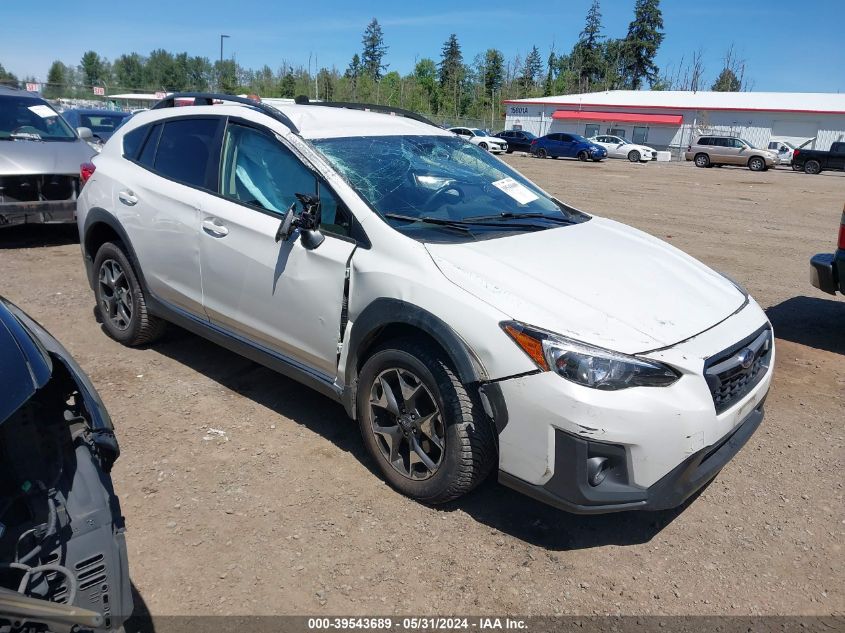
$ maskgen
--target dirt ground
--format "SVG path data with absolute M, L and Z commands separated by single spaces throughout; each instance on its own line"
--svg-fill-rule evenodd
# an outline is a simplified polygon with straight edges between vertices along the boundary
M 696 169 L 690 164 L 584 163 L 513 156 L 505 159 L 560 198 L 584 210 L 626 222 L 666 240 L 741 281 L 767 311 L 777 334 L 778 358 L 765 422 L 747 445 L 700 496 L 677 511 L 582 517 L 559 512 L 504 488 L 491 479 L 466 498 L 447 507 L 430 508 L 401 497 L 381 481 L 363 450 L 357 428 L 336 404 L 283 377 L 173 327 L 164 341 L 146 349 L 128 350 L 106 337 L 95 321 L 75 231 L 53 227 L 14 228 L 0 232 L 0 293 L 26 310 L 62 341 L 92 378 L 115 421 L 123 453 L 113 472 L 127 522 L 130 562 L 138 609 L 155 614 L 643 614 L 841 614 L 845 612 L 843 471 L 845 406 L 845 298 L 828 296 L 809 286 L 808 257 L 833 249 L 845 195 L 845 174 L 809 176 L 783 169 L 758 174 L 738 168 Z

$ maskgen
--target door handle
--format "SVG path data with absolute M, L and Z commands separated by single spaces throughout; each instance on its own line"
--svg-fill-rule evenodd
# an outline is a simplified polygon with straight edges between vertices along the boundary
M 225 237 L 229 232 L 228 228 L 218 223 L 214 220 L 207 219 L 202 222 L 202 227 L 204 231 L 215 237 Z
M 133 206 L 138 203 L 138 199 L 131 190 L 123 190 L 118 193 L 118 197 L 120 201 L 124 204 L 128 206 Z

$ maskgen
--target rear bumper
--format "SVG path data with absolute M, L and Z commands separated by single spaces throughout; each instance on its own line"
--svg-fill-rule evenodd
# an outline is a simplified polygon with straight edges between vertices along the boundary
M 837 290 L 842 292 L 841 280 L 839 278 L 837 262 L 837 255 L 825 253 L 813 256 L 810 261 L 810 281 L 813 286 L 829 294 L 836 294 Z M 845 260 L 845 253 L 841 259 Z
M 651 486 L 644 488 L 626 483 L 625 447 L 583 439 L 559 430 L 555 430 L 555 467 L 553 476 L 545 485 L 535 485 L 500 471 L 499 482 L 554 507 L 578 514 L 597 514 L 631 510 L 663 510 L 679 506 L 713 479 L 727 463 L 738 453 L 762 422 L 764 416 L 762 400 L 733 431 L 713 445 L 706 447 L 689 457 Z M 574 466 L 583 464 L 589 456 L 604 456 L 612 462 L 605 481 L 594 487 L 588 482 L 586 470 Z
M 70 200 L 10 203 L 0 204 L 0 229 L 5 227 L 26 224 L 59 224 L 75 222 L 76 202 L 75 198 Z

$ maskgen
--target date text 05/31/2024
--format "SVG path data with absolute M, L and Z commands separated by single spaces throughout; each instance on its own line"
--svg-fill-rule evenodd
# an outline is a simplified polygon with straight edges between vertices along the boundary
M 405 617 L 401 619 L 386 617 L 320 617 L 308 619 L 308 630 L 315 630 L 403 630 L 523 630 L 527 629 L 527 624 L 524 620 L 516 618 L 482 617 L 469 618 L 463 617 Z

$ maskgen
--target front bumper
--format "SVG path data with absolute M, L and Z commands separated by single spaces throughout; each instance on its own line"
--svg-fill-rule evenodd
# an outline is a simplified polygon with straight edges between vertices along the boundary
M 510 420 L 499 436 L 500 481 L 561 508 L 580 513 L 598 513 L 632 509 L 658 509 L 678 505 L 708 482 L 740 448 L 762 420 L 762 405 L 770 387 L 775 359 L 773 344 L 765 370 L 723 410 L 716 407 L 716 397 L 706 379 L 707 363 L 740 345 L 749 346 L 748 340 L 769 327 L 764 313 L 753 300 L 741 310 L 713 328 L 675 346 L 644 355 L 674 367 L 682 377 L 669 387 L 600 391 L 578 385 L 547 371 L 498 381 Z M 604 461 L 604 480 L 589 486 L 590 462 L 594 458 Z
M 0 228 L 25 224 L 62 224 L 75 222 L 76 200 L 51 201 L 23 202 L 0 204 Z
M 555 434 L 555 475 L 543 486 L 531 484 L 503 472 L 498 475 L 500 483 L 557 508 L 578 514 L 597 514 L 631 510 L 664 510 L 679 506 L 713 479 L 727 463 L 738 453 L 762 422 L 764 415 L 762 401 L 729 435 L 713 445 L 702 449 L 688 458 L 651 486 L 643 488 L 625 482 L 623 463 L 611 466 L 605 480 L 595 487 L 589 483 L 586 470 L 567 466 L 584 463 L 591 455 L 625 460 L 624 448 L 585 440 L 557 430 Z
M 842 285 L 842 281 L 838 279 L 838 268 L 835 255 L 826 253 L 813 256 L 810 261 L 810 281 L 813 286 L 829 294 L 836 294 L 837 290 L 843 292 Z M 845 260 L 845 254 L 843 254 L 843 260 Z

